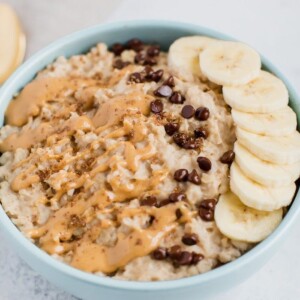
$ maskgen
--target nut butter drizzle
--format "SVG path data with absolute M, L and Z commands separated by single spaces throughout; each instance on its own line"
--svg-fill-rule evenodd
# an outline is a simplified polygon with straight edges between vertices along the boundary
M 148 193 L 157 193 L 157 187 L 169 173 L 167 168 L 163 167 L 158 170 L 152 170 L 149 179 L 132 179 L 128 185 L 123 183 L 121 176 L 106 176 L 106 182 L 111 187 L 108 191 L 104 182 L 96 192 L 91 193 L 90 188 L 93 184 L 97 174 L 116 170 L 121 166 L 135 173 L 141 160 L 157 159 L 155 150 L 149 142 L 143 147 L 136 147 L 136 143 L 143 141 L 146 137 L 147 131 L 145 121 L 149 113 L 149 104 L 154 98 L 139 91 L 117 96 L 99 106 L 92 119 L 84 115 L 62 121 L 52 120 L 48 122 L 43 122 L 37 127 L 33 129 L 26 127 L 22 128 L 19 133 L 15 133 L 7 137 L 0 145 L 0 151 L 13 151 L 19 148 L 30 148 L 39 142 L 48 147 L 55 146 L 61 142 L 70 142 L 72 136 L 78 130 L 97 132 L 98 139 L 89 144 L 87 148 L 77 152 L 75 156 L 63 157 L 73 150 L 68 147 L 58 154 L 47 154 L 42 157 L 32 149 L 28 157 L 17 164 L 15 168 L 23 166 L 22 172 L 15 177 L 11 184 L 12 191 L 18 191 L 42 180 L 38 174 L 37 164 L 50 158 L 57 161 L 56 169 L 58 171 L 92 153 L 95 146 L 100 145 L 104 150 L 102 154 L 94 157 L 90 169 L 82 174 L 70 171 L 58 175 L 55 181 L 59 182 L 63 177 L 68 179 L 55 192 L 49 202 L 58 209 L 52 213 L 46 223 L 28 232 L 29 236 L 37 241 L 38 245 L 50 254 L 73 252 L 72 265 L 85 271 L 110 273 L 125 265 L 133 259 L 148 254 L 156 248 L 162 238 L 176 226 L 176 210 L 180 209 L 182 216 L 179 222 L 185 222 L 190 219 L 190 212 L 184 202 L 173 203 L 160 208 L 153 207 L 123 208 L 115 204 L 139 197 Z M 88 85 L 93 91 L 98 87 L 96 82 L 77 79 L 73 81 L 66 78 L 43 78 L 31 82 L 10 105 L 6 115 L 8 124 L 20 126 L 25 124 L 30 118 L 39 115 L 42 106 L 49 100 L 56 99 L 67 89 L 76 90 L 79 85 Z M 142 214 L 150 215 L 155 220 L 146 228 L 135 228 L 127 235 L 119 231 L 115 246 L 107 246 L 95 243 L 102 230 L 110 226 L 119 226 L 124 218 Z M 73 239 L 77 227 L 70 224 L 70 219 L 74 216 L 82 221 L 85 228 L 83 235 L 77 239 Z M 62 196 L 71 189 L 82 189 L 75 196 L 60 208 L 58 204 Z M 115 211 L 118 220 L 98 220 L 96 214 Z M 115 149 L 122 147 L 124 154 L 124 160 L 118 160 L 114 154 Z M 105 141 L 109 138 L 122 138 L 110 146 L 106 148 Z M 135 118 L 133 122 L 128 121 L 127 117 Z M 30 162 L 29 168 L 23 167 Z M 115 129 L 107 133 L 106 129 Z

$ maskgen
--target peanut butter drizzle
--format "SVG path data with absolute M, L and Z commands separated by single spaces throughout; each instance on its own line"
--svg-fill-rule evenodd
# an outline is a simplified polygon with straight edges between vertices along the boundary
M 92 121 L 98 132 L 111 126 L 116 125 L 120 122 L 123 116 L 133 111 L 142 113 L 143 115 L 147 115 L 150 113 L 149 104 L 153 97 L 139 92 L 134 92 L 126 95 L 117 96 L 102 104 L 98 109 L 92 119 Z
M 7 124 L 17 126 L 21 126 L 27 123 L 29 117 L 33 116 L 37 116 L 40 112 L 41 107 L 48 101 L 55 99 L 53 98 L 58 99 L 59 94 L 60 94 L 67 89 L 76 90 L 81 86 L 88 85 L 95 85 L 97 81 L 90 79 L 82 79 L 62 78 L 48 77 L 46 78 L 41 78 L 34 80 L 27 85 L 25 87 L 17 97 L 10 103 L 8 107 L 5 115 Z
M 91 229 L 91 231 L 85 234 L 81 242 L 79 242 L 75 250 L 71 265 L 82 270 L 90 272 L 97 272 L 110 273 L 125 265 L 135 258 L 147 255 L 156 248 L 163 237 L 177 226 L 176 222 L 176 209 L 180 208 L 184 215 L 189 213 L 189 212 L 183 203 L 174 204 L 158 209 L 154 207 L 148 208 L 131 209 L 125 210 L 119 215 L 119 220 L 129 216 L 142 214 L 145 212 L 149 215 L 153 216 L 156 220 L 146 229 L 141 229 L 135 228 L 131 233 L 127 234 L 120 232 L 118 233 L 116 245 L 112 247 L 104 246 L 96 243 L 96 240 L 102 230 L 101 223 L 99 223 Z
M 58 122 L 57 120 L 42 123 L 35 129 L 23 129 L 18 133 L 7 137 L 0 145 L 0 151 L 10 151 L 20 148 L 30 148 L 37 143 L 44 141 L 47 147 L 56 146 L 60 143 L 64 144 L 75 131 L 87 129 L 99 135 L 98 140 L 94 141 L 85 149 L 73 156 L 67 155 L 68 159 L 63 158 L 73 149 L 68 147 L 60 154 L 49 154 L 42 157 L 37 153 L 31 152 L 30 156 L 17 164 L 19 167 L 34 161 L 34 164 L 17 175 L 11 184 L 13 190 L 18 191 L 40 181 L 40 177 L 34 171 L 39 162 L 51 159 L 57 160 L 56 170 L 63 170 L 69 164 L 92 154 L 95 146 L 100 145 L 104 148 L 102 154 L 97 156 L 91 168 L 82 175 L 77 174 L 71 170 L 67 172 L 55 173 L 55 177 L 51 177 L 51 184 L 57 188 L 50 201 L 57 210 L 52 213 L 46 223 L 28 232 L 29 236 L 37 240 L 39 246 L 50 254 L 58 253 L 63 254 L 70 251 L 74 253 L 71 264 L 76 267 L 86 271 L 110 273 L 125 265 L 136 257 L 147 255 L 156 248 L 162 238 L 177 226 L 176 215 L 176 209 L 180 208 L 183 215 L 180 222 L 187 222 L 191 213 L 184 203 L 171 204 L 161 208 L 150 207 L 126 208 L 118 207 L 117 203 L 135 199 L 147 193 L 157 193 L 157 187 L 165 179 L 169 172 L 167 168 L 151 171 L 148 179 L 137 179 L 133 177 L 125 182 L 121 175 L 107 176 L 114 172 L 118 174 L 121 166 L 134 174 L 137 170 L 141 161 L 150 159 L 156 155 L 155 150 L 150 143 L 146 143 L 142 146 L 136 144 L 145 140 L 147 133 L 145 120 L 149 113 L 149 104 L 153 97 L 146 95 L 141 91 L 114 97 L 100 106 L 90 120 L 86 115 Z M 49 100 L 68 88 L 76 88 L 64 78 L 41 81 L 27 85 L 8 110 L 7 117 L 9 124 L 24 124 L 30 116 L 35 116 L 39 114 L 41 106 Z M 147 228 L 142 229 L 132 228 L 131 234 L 118 233 L 116 245 L 109 247 L 101 244 L 97 244 L 96 240 L 104 229 L 113 226 L 119 226 L 124 218 L 147 213 L 155 218 L 154 222 Z M 69 223 L 72 215 L 82 219 L 89 226 L 84 226 L 83 236 L 77 241 L 72 238 L 78 228 Z M 91 194 L 90 188 L 94 185 L 94 177 L 102 172 L 106 177 L 106 182 L 101 184 L 98 190 Z M 59 200 L 71 189 L 81 189 L 80 193 L 75 195 L 66 203 L 59 207 Z M 86 88 L 88 92 L 86 100 L 84 94 L 81 100 L 86 101 L 86 108 L 91 107 L 93 103 L 92 99 L 96 88 L 92 86 Z M 97 214 L 107 213 L 113 211 L 117 216 L 117 220 L 97 220 Z M 116 139 L 121 138 L 109 147 L 105 146 L 105 141 L 112 138 Z M 12 116 L 17 115 L 16 111 L 21 111 L 25 106 L 26 118 Z M 121 149 L 124 160 L 113 154 Z M 111 128 L 115 129 L 106 134 L 104 130 Z
M 85 116 L 81 116 L 77 118 L 69 119 L 64 123 L 60 124 L 56 122 L 48 122 L 42 123 L 37 127 L 33 129 L 29 128 L 24 128 L 18 133 L 12 134 L 5 139 L 0 143 L 0 152 L 10 151 L 14 151 L 18 148 L 23 148 L 27 149 L 40 142 L 48 138 L 57 138 L 57 135 L 63 136 L 66 135 L 72 135 L 75 130 L 82 130 L 86 128 L 92 128 L 93 124 L 89 118 Z M 59 132 L 56 136 L 52 135 L 57 132 Z

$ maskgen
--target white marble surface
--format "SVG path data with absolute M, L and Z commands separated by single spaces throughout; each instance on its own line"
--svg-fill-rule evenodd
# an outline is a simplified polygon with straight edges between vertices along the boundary
M 251 44 L 271 60 L 284 72 L 299 91 L 300 87 L 300 20 L 299 16 L 300 6 L 300 0 L 225 0 L 199 0 L 155 0 L 149 1 L 133 0 L 9 0 L 3 1 L 14 5 L 19 14 L 25 29 L 28 39 L 28 48 L 27 57 L 50 42 L 61 36 L 87 26 L 103 22 L 119 20 L 154 18 L 169 19 L 192 22 L 222 31 Z M 215 298 L 215 300 L 249 299 L 262 300 L 289 300 L 300 299 L 300 261 L 299 257 L 300 249 L 300 219 L 290 233 L 288 238 L 278 253 L 259 271 L 246 282 Z M 33 271 L 17 257 L 13 248 L 6 244 L 0 231 L 0 300 L 72 300 L 76 298 L 65 293 L 49 283 Z

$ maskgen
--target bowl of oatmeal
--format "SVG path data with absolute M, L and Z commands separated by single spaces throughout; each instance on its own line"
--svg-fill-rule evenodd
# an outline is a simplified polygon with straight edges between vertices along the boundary
M 100 294 L 109 299 L 132 299 L 162 297 L 169 299 L 197 298 L 197 294 L 208 296 L 235 285 L 257 270 L 269 258 L 288 231 L 298 212 L 295 180 L 299 177 L 299 144 L 296 115 L 298 98 L 293 89 L 277 69 L 248 46 L 237 42 L 229 42 L 226 36 L 195 25 L 156 21 L 148 22 L 142 21 L 103 25 L 84 30 L 57 41 L 32 57 L 14 74 L 0 90 L 2 127 L 0 131 L 0 172 L 1 226 L 18 252 L 32 267 L 55 284 L 83 299 L 98 299 Z M 226 66 L 217 59 L 227 55 Z M 261 95 L 269 99 L 267 105 L 260 99 Z M 249 89 L 255 96 L 254 100 L 249 95 Z

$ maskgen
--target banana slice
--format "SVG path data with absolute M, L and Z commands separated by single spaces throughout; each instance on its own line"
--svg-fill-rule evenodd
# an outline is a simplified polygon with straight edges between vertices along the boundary
M 282 209 L 280 209 L 270 212 L 257 211 L 244 205 L 238 198 L 237 196 L 230 192 L 221 195 L 215 209 L 215 218 L 216 224 L 220 231 L 226 236 L 231 239 L 247 242 L 254 243 L 260 242 L 273 232 L 282 220 L 283 213 Z
M 300 174 L 300 162 L 294 164 L 288 165 L 280 165 L 271 163 L 260 159 L 255 156 L 247 150 L 237 141 L 234 145 L 235 159 L 241 170 L 246 176 L 255 181 L 263 185 L 273 187 L 288 185 L 296 181 Z
M 172 73 L 176 76 L 183 79 L 188 81 L 192 81 L 194 76 L 198 77 L 202 75 L 201 74 L 199 64 L 199 54 L 205 49 L 211 45 L 218 42 L 217 40 L 210 38 L 202 36 L 191 36 L 187 37 L 183 37 L 176 40 L 170 47 L 168 57 L 168 65 Z
M 296 185 L 292 183 L 288 185 L 274 188 L 275 187 L 270 187 L 264 186 L 252 180 L 244 175 L 237 163 L 232 163 L 230 170 L 230 186 L 231 190 L 235 193 L 246 206 L 251 207 L 258 210 L 268 211 L 272 211 L 288 205 L 290 204 L 293 198 L 294 194 L 296 190 Z
M 243 112 L 233 109 L 231 111 L 232 117 L 236 125 L 245 130 L 256 134 L 272 136 L 283 136 L 292 134 L 296 129 L 297 125 L 297 121 L 295 112 L 288 106 L 278 111 L 272 113 L 264 114 L 247 113 Z
M 259 135 L 248 132 L 238 127 L 236 129 L 236 133 L 238 141 L 248 150 L 259 158 L 266 161 L 279 164 L 292 164 L 300 161 L 300 135 L 298 131 L 294 131 L 291 135 L 285 136 L 276 137 Z
M 260 55 L 254 50 L 248 46 L 242 43 L 236 42 L 221 41 L 210 46 L 200 54 L 200 68 L 203 74 L 211 81 L 220 85 L 237 85 L 246 84 L 259 76 L 261 65 Z
M 225 102 L 233 108 L 240 111 L 256 113 L 268 113 L 277 111 L 281 109 L 285 108 L 288 103 L 288 92 L 286 87 L 281 80 L 270 73 L 265 71 L 261 71 L 259 77 L 252 81 L 247 84 L 239 86 L 229 86 L 223 87 L 223 93 Z

